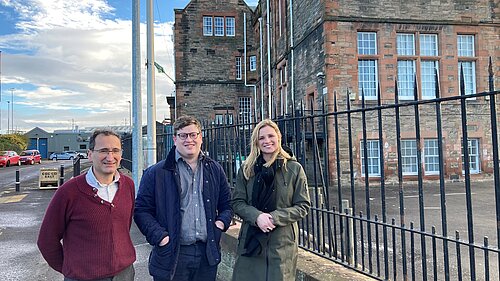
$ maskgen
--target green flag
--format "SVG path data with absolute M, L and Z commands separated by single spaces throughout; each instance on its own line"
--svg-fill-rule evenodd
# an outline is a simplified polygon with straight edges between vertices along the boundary
M 161 73 L 166 74 L 163 67 L 156 62 L 154 62 L 154 64 L 160 74 Z

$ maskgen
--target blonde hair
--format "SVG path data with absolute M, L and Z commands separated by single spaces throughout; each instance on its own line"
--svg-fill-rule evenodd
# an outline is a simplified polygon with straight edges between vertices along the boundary
M 254 167 L 261 152 L 259 146 L 259 133 L 262 128 L 268 126 L 274 129 L 277 135 L 278 139 L 277 144 L 278 148 L 273 154 L 270 160 L 265 163 L 264 166 L 267 167 L 271 166 L 278 157 L 284 161 L 284 167 L 286 167 L 286 161 L 292 157 L 285 151 L 284 151 L 281 145 L 282 136 L 278 126 L 276 123 L 269 119 L 265 119 L 258 123 L 255 127 L 252 133 L 251 138 L 251 148 L 250 153 L 247 158 L 244 165 L 243 170 L 244 175 L 247 180 L 254 175 Z

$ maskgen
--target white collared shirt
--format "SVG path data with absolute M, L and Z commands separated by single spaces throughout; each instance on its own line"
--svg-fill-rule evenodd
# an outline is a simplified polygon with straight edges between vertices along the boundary
M 88 171 L 86 175 L 86 180 L 89 185 L 97 189 L 97 193 L 100 198 L 106 201 L 111 203 L 113 200 L 116 193 L 118 189 L 118 181 L 120 177 L 120 173 L 116 172 L 115 173 L 113 181 L 109 184 L 101 184 L 97 179 L 93 173 L 93 167 L 91 167 Z

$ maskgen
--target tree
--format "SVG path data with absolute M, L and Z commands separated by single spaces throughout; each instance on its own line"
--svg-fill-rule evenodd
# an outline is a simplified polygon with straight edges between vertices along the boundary
M 28 139 L 24 135 L 18 134 L 3 134 L 5 135 L 0 135 L 0 150 L 11 150 L 15 151 L 19 153 L 27 148 Z

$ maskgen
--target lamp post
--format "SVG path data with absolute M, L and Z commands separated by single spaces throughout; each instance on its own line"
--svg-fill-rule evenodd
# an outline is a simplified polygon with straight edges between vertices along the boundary
M 9 89 L 11 92 L 11 115 L 12 119 L 11 126 L 11 133 L 15 132 L 14 131 L 14 108 L 13 95 L 15 88 L 11 88 Z
M 7 101 L 8 109 L 8 113 L 7 118 L 8 116 L 8 121 L 7 134 L 10 134 L 10 101 Z

